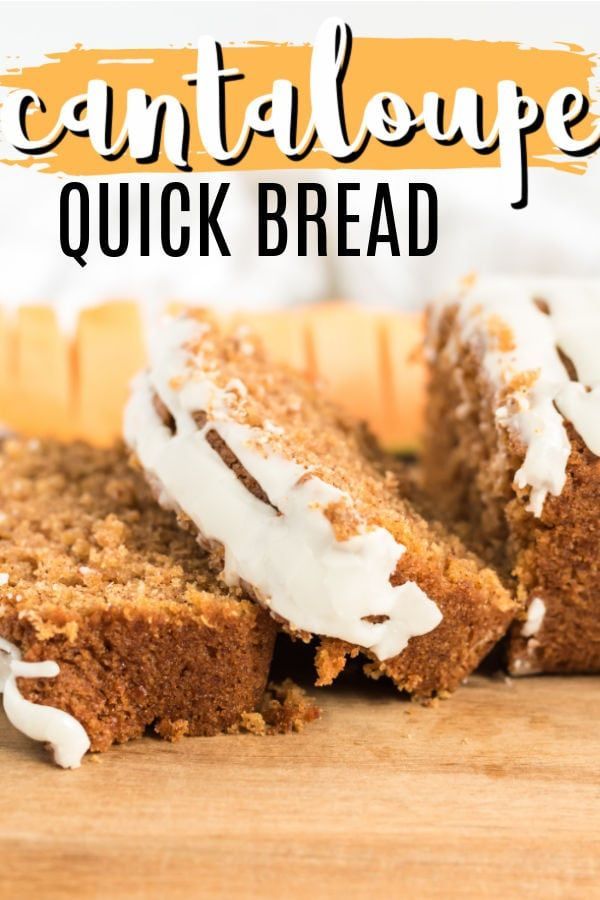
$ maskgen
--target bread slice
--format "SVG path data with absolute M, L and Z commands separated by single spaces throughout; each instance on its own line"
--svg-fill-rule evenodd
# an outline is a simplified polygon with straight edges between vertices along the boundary
M 429 355 L 431 366 L 425 463 L 427 487 L 446 516 L 515 586 L 525 612 L 512 628 L 508 656 L 510 674 L 523 675 L 544 672 L 600 672 L 600 355 L 600 281 L 547 278 L 473 278 L 438 301 L 430 314 Z
M 369 675 L 389 675 L 399 687 L 422 697 L 454 689 L 505 631 L 516 607 L 495 574 L 451 536 L 426 521 L 402 495 L 401 477 L 392 460 L 380 453 L 362 427 L 349 420 L 306 379 L 269 360 L 245 328 L 224 332 L 209 316 L 192 312 L 163 326 L 152 351 L 150 368 L 138 377 L 126 411 L 125 434 L 163 505 L 177 510 L 212 551 L 212 565 L 223 569 L 228 583 L 242 585 L 294 635 L 322 637 L 316 660 L 320 683 L 330 682 L 344 667 L 346 657 L 362 651 L 369 657 Z
M 0 635 L 3 649 L 14 656 L 12 681 L 3 656 L 6 711 L 30 736 L 53 741 L 58 762 L 76 766 L 87 745 L 98 751 L 142 735 L 148 726 L 170 740 L 181 735 L 210 735 L 236 726 L 261 703 L 268 675 L 276 628 L 268 614 L 244 597 L 240 588 L 227 588 L 209 569 L 193 537 L 179 529 L 173 516 L 156 505 L 141 475 L 130 468 L 124 448 L 94 449 L 83 444 L 6 440 L 0 455 Z M 33 703 L 55 708 L 49 713 Z M 49 663 L 42 669 L 32 664 Z

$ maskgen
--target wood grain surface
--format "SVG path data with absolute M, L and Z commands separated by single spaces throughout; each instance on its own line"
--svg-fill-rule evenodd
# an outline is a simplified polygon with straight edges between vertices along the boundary
M 69 773 L 52 767 L 43 749 L 14 732 L 0 713 L 0 893 L 3 898 L 293 897 L 457 897 L 544 898 L 600 897 L 600 680 L 592 678 L 542 678 L 514 680 L 476 676 L 451 699 L 432 709 L 406 703 L 385 685 L 353 680 L 318 693 L 324 718 L 298 735 L 263 738 L 248 736 L 188 739 L 174 745 L 147 738 L 86 760 L 80 770 Z

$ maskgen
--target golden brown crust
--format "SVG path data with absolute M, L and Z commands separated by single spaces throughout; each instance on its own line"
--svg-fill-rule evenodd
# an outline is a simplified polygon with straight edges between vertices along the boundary
M 187 734 L 213 734 L 231 727 L 261 703 L 268 673 L 276 629 L 268 614 L 237 592 L 227 589 L 210 571 L 193 537 L 178 528 L 173 514 L 158 508 L 140 474 L 130 469 L 123 449 L 99 450 L 80 444 L 64 446 L 51 442 L 8 441 L 0 457 L 0 570 L 8 576 L 8 583 L 0 588 L 0 634 L 20 647 L 27 661 L 54 659 L 62 670 L 56 679 L 20 680 L 19 688 L 28 699 L 64 709 L 82 722 L 96 751 L 140 735 L 150 726 L 169 740 Z

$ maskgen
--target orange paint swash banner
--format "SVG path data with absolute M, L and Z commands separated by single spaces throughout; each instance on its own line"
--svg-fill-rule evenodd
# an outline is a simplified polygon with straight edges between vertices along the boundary
M 76 176 L 141 172 L 218 171 L 230 166 L 255 170 L 346 167 L 381 170 L 496 167 L 551 166 L 570 172 L 585 172 L 586 156 L 598 147 L 598 126 L 590 111 L 590 92 L 596 60 L 581 49 L 567 44 L 541 50 L 513 43 L 444 39 L 353 38 L 347 25 L 330 19 L 321 28 L 314 45 L 255 43 L 222 47 L 210 38 L 201 38 L 197 47 L 124 50 L 76 49 L 48 55 L 42 64 L 9 71 L 0 76 L 4 96 L 1 110 L 3 135 L 21 154 L 11 162 Z

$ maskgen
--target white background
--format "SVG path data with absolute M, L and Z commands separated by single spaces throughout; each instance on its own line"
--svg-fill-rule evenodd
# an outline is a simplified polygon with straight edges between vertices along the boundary
M 439 197 L 440 233 L 437 253 L 425 259 L 393 258 L 385 251 L 373 258 L 336 258 L 333 228 L 329 257 L 297 259 L 293 237 L 285 257 L 261 260 L 256 256 L 255 179 L 271 177 L 227 171 L 224 178 L 232 182 L 223 221 L 233 255 L 231 259 L 190 257 L 176 262 L 156 253 L 147 261 L 134 254 L 117 261 L 94 256 L 85 271 L 62 256 L 58 241 L 58 195 L 62 178 L 0 165 L 0 302 L 10 304 L 44 299 L 70 314 L 79 305 L 113 297 L 139 297 L 147 300 L 177 297 L 232 306 L 271 306 L 297 303 L 337 295 L 370 303 L 414 307 L 467 271 L 600 275 L 600 160 L 595 159 L 584 177 L 535 168 L 530 173 L 530 200 L 527 210 L 511 210 L 500 172 L 483 170 L 381 173 L 323 173 L 334 217 L 335 181 L 337 177 L 362 180 L 360 208 L 365 222 L 351 231 L 353 243 L 364 247 L 373 185 L 378 179 L 392 182 L 401 238 L 405 228 L 405 185 L 412 180 L 433 182 Z M 431 36 L 514 41 L 543 48 L 557 42 L 573 42 L 600 54 L 600 3 L 551 2 L 395 3 L 358 2 L 314 3 L 221 3 L 213 3 L 50 3 L 1 3 L 0 67 L 39 62 L 45 53 L 68 49 L 76 43 L 102 48 L 194 45 L 200 33 L 212 34 L 224 43 L 260 39 L 312 42 L 319 24 L 329 15 L 341 16 L 351 25 L 355 36 Z M 283 173 L 276 178 L 293 187 L 293 175 Z M 163 176 L 150 176 L 158 190 Z M 315 181 L 317 173 L 309 172 L 306 179 Z M 200 176 L 185 176 L 192 184 Z

